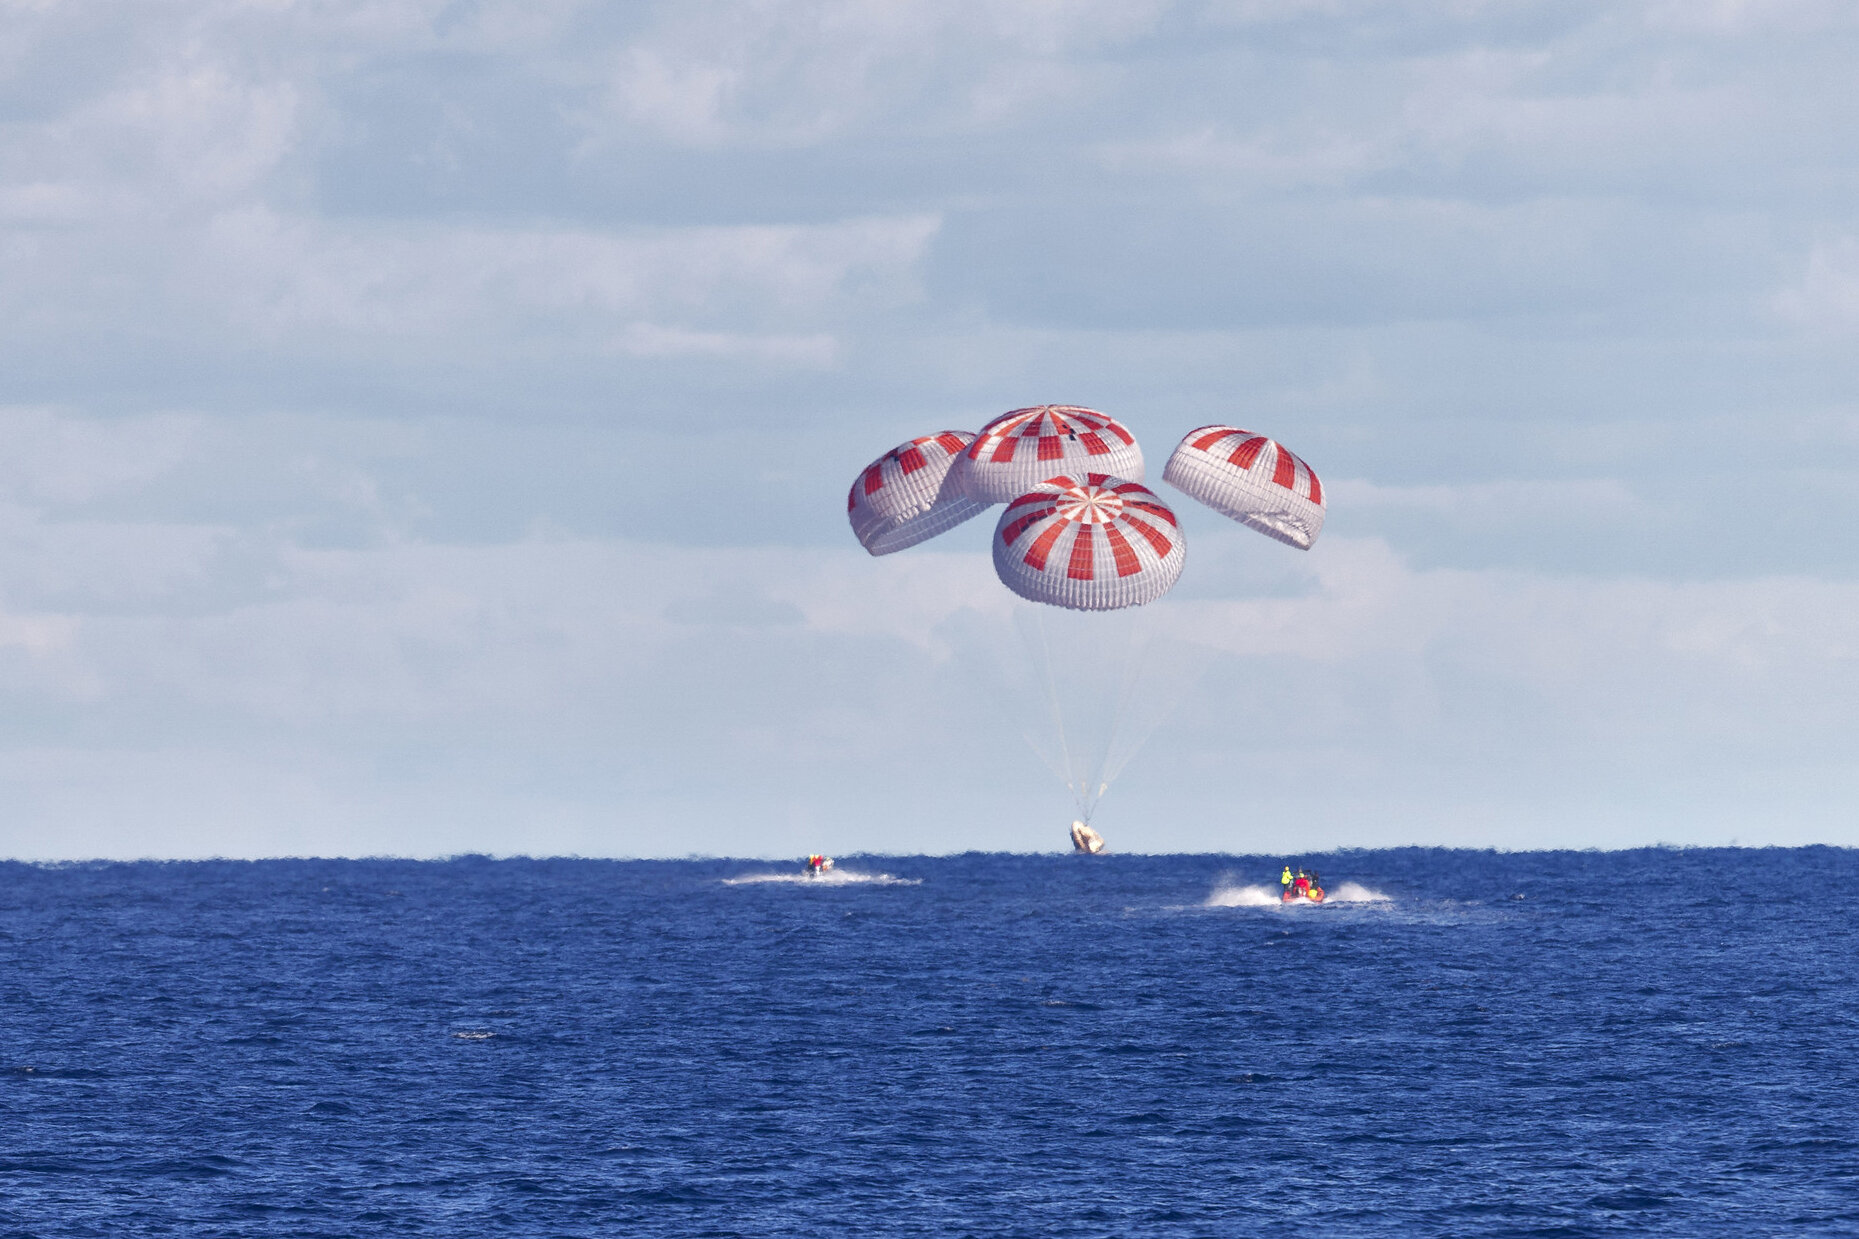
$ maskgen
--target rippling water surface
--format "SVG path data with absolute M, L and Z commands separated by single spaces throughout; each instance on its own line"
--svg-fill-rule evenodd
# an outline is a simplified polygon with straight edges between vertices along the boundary
M 1285 910 L 1256 898 L 1275 882 L 1279 857 L 854 857 L 827 883 L 764 862 L 392 861 L 0 866 L 0 1234 L 38 1236 L 678 1235 L 1252 1235 L 1290 1224 L 1320 1235 L 1859 1234 L 1859 856 L 1847 850 L 1502 854 L 1405 850 L 1312 858 L 1345 903 Z

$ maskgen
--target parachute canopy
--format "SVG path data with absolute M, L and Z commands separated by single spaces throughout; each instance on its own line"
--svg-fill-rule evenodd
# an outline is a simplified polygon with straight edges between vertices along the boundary
M 866 468 L 852 486 L 848 498 L 848 516 L 856 537 L 871 555 L 879 556 L 899 551 L 947 531 L 985 510 L 986 505 L 959 493 L 950 475 L 952 468 L 975 437 L 969 432 L 946 431 L 901 444 Z
M 1179 577 L 1186 554 L 1174 514 L 1154 493 L 1140 483 L 1101 473 L 1043 479 L 1009 504 L 1000 518 L 993 541 L 993 558 L 998 576 L 1010 590 L 1028 600 L 1076 610 L 1099 611 L 1147 604 L 1166 593 Z
M 872 555 L 890 554 L 947 531 L 994 503 L 1006 504 L 990 543 L 995 571 L 1008 590 L 1037 606 L 1015 606 L 1012 617 L 1021 650 L 1004 649 L 985 618 L 964 610 L 982 628 L 957 668 L 1000 696 L 1003 715 L 1017 718 L 1029 743 L 1070 788 L 1079 812 L 1072 839 L 1081 850 L 1097 851 L 1103 842 L 1089 824 L 1101 797 L 1207 665 L 1205 652 L 1152 631 L 1167 610 L 1146 608 L 1175 586 L 1186 554 L 1175 513 L 1142 483 L 1145 462 L 1133 434 L 1113 418 L 1079 406 L 1045 405 L 1014 410 L 986 424 L 978 435 L 949 431 L 905 443 L 871 464 L 853 485 L 847 507 L 854 534 Z M 1322 485 L 1309 467 L 1271 438 L 1218 424 L 1189 433 L 1169 458 L 1164 479 L 1213 509 L 1289 545 L 1308 550 L 1320 532 L 1326 515 Z
M 1224 425 L 1209 425 L 1190 432 L 1172 453 L 1163 473 L 1164 480 L 1213 509 L 1272 538 L 1301 549 L 1309 549 L 1321 531 L 1327 513 L 1322 487 L 1313 469 L 1276 441 L 1254 432 Z
M 1132 433 L 1110 416 L 1077 406 L 1047 405 L 1014 410 L 985 424 L 957 467 L 960 487 L 972 498 L 987 504 L 1010 502 L 1032 490 L 1036 484 L 1062 473 L 1081 477 L 1088 471 L 1139 481 L 1145 476 L 1141 452 Z

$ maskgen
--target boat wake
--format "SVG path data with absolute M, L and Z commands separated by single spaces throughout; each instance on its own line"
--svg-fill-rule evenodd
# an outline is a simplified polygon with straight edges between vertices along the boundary
M 1276 907 L 1281 905 L 1280 894 L 1261 885 L 1223 886 L 1215 889 L 1205 902 L 1204 907 Z
M 870 874 L 835 869 L 819 874 L 797 873 L 777 873 L 751 874 L 720 880 L 726 885 L 784 884 L 806 886 L 882 885 L 887 886 L 907 886 L 920 884 L 922 879 L 905 879 L 882 873 Z
M 1204 907 L 1273 907 L 1320 906 L 1301 899 L 1289 904 L 1282 903 L 1280 890 L 1262 885 L 1247 885 L 1241 886 L 1223 885 L 1215 889 L 1204 903 Z M 1342 882 L 1333 890 L 1327 892 L 1324 904 L 1357 903 L 1392 903 L 1391 897 L 1353 882 Z

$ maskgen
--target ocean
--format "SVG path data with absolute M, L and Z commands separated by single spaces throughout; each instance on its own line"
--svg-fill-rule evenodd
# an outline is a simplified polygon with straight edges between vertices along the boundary
M 1317 908 L 1274 904 L 1281 856 L 846 857 L 830 880 L 805 880 L 795 862 L 487 859 L 0 865 L 0 1236 L 33 1236 L 1251 1236 L 1293 1227 L 1321 1236 L 1856 1235 L 1859 1222 L 1859 853 L 1816 848 L 1505 854 L 1415 849 L 1287 858 L 1317 867 L 1338 900 Z

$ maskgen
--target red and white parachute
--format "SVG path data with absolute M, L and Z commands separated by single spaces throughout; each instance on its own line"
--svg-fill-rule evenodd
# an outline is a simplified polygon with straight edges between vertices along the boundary
M 1097 472 L 1139 481 L 1145 476 L 1142 455 L 1133 435 L 1111 416 L 1077 406 L 1047 405 L 1014 410 L 986 424 L 964 455 L 956 470 L 960 485 L 969 496 L 984 503 L 1011 502 L 1050 477 Z
M 1101 796 L 1207 662 L 1198 650 L 1149 630 L 1163 615 L 1143 607 L 1166 594 L 1181 574 L 1186 551 L 1174 511 L 1143 484 L 1143 455 L 1132 433 L 1108 415 L 1075 406 L 1047 405 L 1014 410 L 986 424 L 978 435 L 949 431 L 904 443 L 869 466 L 852 486 L 847 508 L 855 535 L 872 555 L 889 554 L 943 533 L 994 503 L 1006 504 L 991 541 L 996 575 L 1015 595 L 1046 606 L 1016 608 L 1012 619 L 1021 650 L 1002 654 L 982 640 L 965 661 L 988 669 L 980 679 L 1001 691 L 1006 714 L 1020 713 L 1028 740 L 1072 789 L 1081 821 L 1088 823 Z M 1229 426 L 1205 426 L 1188 435 L 1170 457 L 1163 477 L 1193 498 L 1279 541 L 1308 550 L 1322 529 L 1326 512 L 1321 482 L 1305 463 L 1268 437 Z
M 992 545 L 997 575 L 1011 591 L 1029 600 L 1077 610 L 1100 611 L 1142 605 L 1161 597 L 1178 580 L 1186 554 L 1174 514 L 1154 493 L 1140 483 L 1101 473 L 1045 479 L 1009 504 L 999 520 Z
M 854 532 L 863 547 L 874 556 L 894 553 L 940 534 L 979 514 L 988 506 L 959 493 L 951 477 L 952 468 L 975 437 L 969 432 L 947 431 L 902 443 L 864 469 L 848 495 L 848 516 Z
M 1209 425 L 1190 432 L 1172 453 L 1163 473 L 1164 480 L 1213 509 L 1272 538 L 1301 549 L 1309 549 L 1323 527 L 1327 509 L 1321 484 L 1313 469 L 1277 442 L 1254 432 L 1224 425 Z

